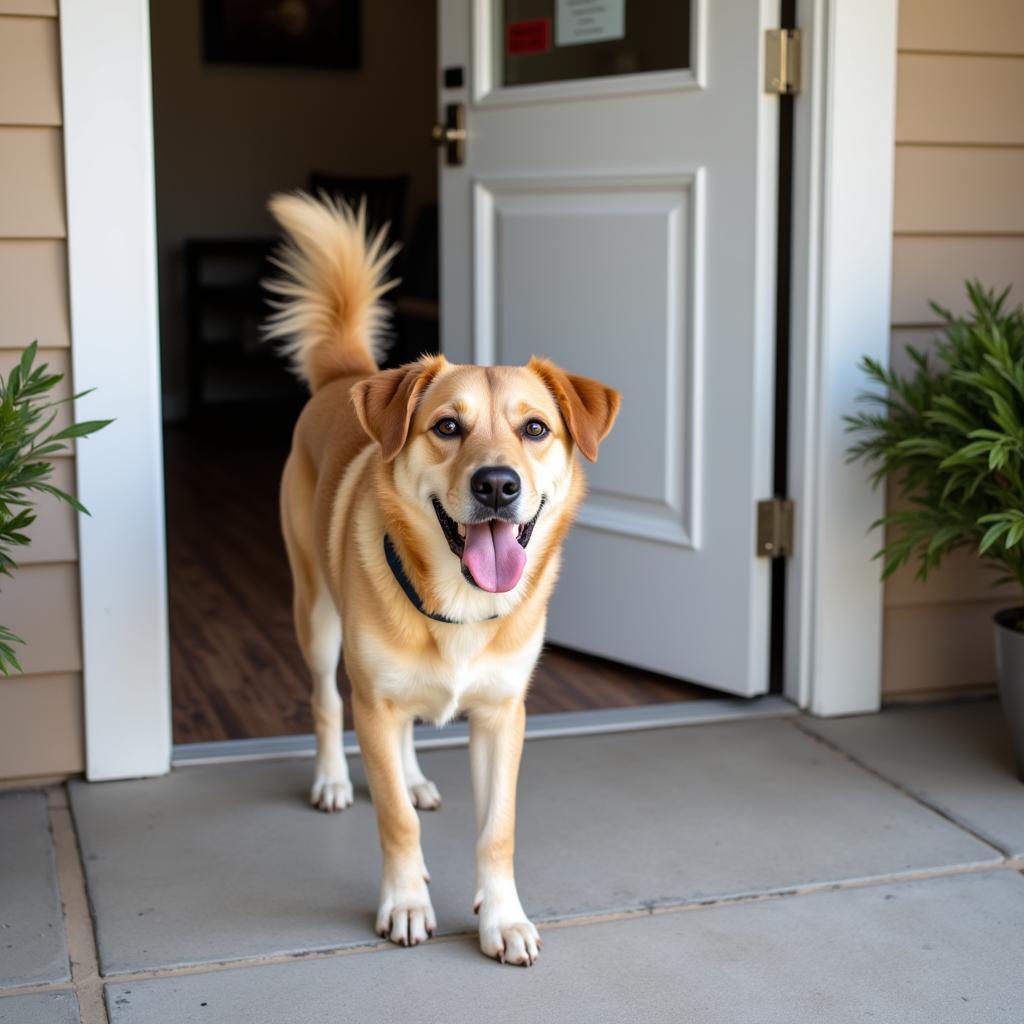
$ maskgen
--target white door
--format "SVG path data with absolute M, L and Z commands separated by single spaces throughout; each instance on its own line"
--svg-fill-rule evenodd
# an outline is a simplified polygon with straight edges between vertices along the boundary
M 738 0 L 440 0 L 441 105 L 464 103 L 467 134 L 463 166 L 441 165 L 443 351 L 454 361 L 522 363 L 535 353 L 618 387 L 624 397 L 619 420 L 589 474 L 591 494 L 566 547 L 565 567 L 551 608 L 548 636 L 553 642 L 749 696 L 767 690 L 769 645 L 769 564 L 755 556 L 756 501 L 771 495 L 777 100 L 763 92 L 763 29 L 777 25 L 778 3 Z

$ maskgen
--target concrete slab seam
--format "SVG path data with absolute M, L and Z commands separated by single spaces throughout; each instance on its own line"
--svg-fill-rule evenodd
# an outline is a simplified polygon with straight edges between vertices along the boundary
M 853 764 L 973 838 L 996 851 L 1005 862 L 1012 853 L 984 834 L 960 820 L 951 813 L 878 770 L 836 743 L 806 727 L 799 718 L 788 723 L 804 735 L 809 737 L 828 749 L 838 754 Z
M 94 926 L 93 909 L 90 905 L 77 833 L 71 811 L 66 788 L 62 785 L 46 789 L 50 825 L 56 857 L 58 881 L 64 914 L 64 925 L 71 966 L 72 983 L 78 998 L 81 1024 L 109 1024 L 103 990 L 103 980 L 99 972 Z
M 748 905 L 821 894 L 927 881 L 939 878 L 1004 871 L 1010 868 L 1021 873 L 1021 866 L 1007 861 L 961 865 L 882 875 L 839 882 L 818 883 L 761 892 L 678 902 L 652 903 L 638 908 L 550 919 L 534 918 L 542 931 L 563 929 L 732 906 Z M 217 973 L 226 970 L 259 967 L 377 953 L 399 952 L 401 948 L 385 940 L 371 941 L 364 944 L 296 953 L 249 957 L 184 966 L 111 973 L 101 977 L 104 984 L 151 980 Z M 429 941 L 431 945 L 475 940 L 477 934 L 471 930 L 437 936 Z

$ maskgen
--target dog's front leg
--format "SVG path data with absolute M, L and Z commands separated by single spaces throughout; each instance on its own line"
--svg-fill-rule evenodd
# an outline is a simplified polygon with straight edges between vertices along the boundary
M 376 926 L 378 933 L 401 945 L 415 945 L 426 940 L 437 928 L 427 885 L 428 877 L 420 845 L 420 825 L 405 782 L 402 760 L 402 740 L 405 717 L 391 703 L 360 695 L 361 688 L 354 679 L 353 704 L 356 730 L 376 812 L 383 858 L 381 893 Z
M 522 699 L 518 698 L 474 710 L 470 717 L 470 754 L 478 833 L 476 856 L 477 889 L 474 906 L 480 917 L 479 932 L 482 952 L 508 963 L 529 966 L 536 960 L 541 943 L 536 928 L 527 918 L 519 899 L 514 878 L 515 812 L 516 787 L 525 726 L 525 707 Z

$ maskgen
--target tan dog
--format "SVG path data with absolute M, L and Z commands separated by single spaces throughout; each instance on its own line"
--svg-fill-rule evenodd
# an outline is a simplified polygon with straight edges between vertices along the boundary
M 524 696 L 542 644 L 547 604 L 558 574 L 560 547 L 585 491 L 573 447 L 593 461 L 620 405 L 616 391 L 535 358 L 525 367 L 454 366 L 440 356 L 378 373 L 374 354 L 386 317 L 381 301 L 391 252 L 383 252 L 383 233 L 367 239 L 363 215 L 300 195 L 275 197 L 270 208 L 290 238 L 278 264 L 286 275 L 268 286 L 281 298 L 267 334 L 287 341 L 287 351 L 314 394 L 299 418 L 281 486 L 283 529 L 294 581 L 294 613 L 299 642 L 312 674 L 317 757 L 311 801 L 323 810 L 344 810 L 354 799 L 342 746 L 342 705 L 335 683 L 340 650 L 353 688 L 353 715 L 378 820 L 384 862 L 377 930 L 401 945 L 422 943 L 436 928 L 416 811 L 440 806 L 438 789 L 421 772 L 413 745 L 413 719 L 443 723 L 464 712 L 469 716 L 471 768 L 478 824 L 476 898 L 483 953 L 516 964 L 530 965 L 538 956 L 539 936 L 520 905 L 513 874 L 515 792 L 524 731 Z

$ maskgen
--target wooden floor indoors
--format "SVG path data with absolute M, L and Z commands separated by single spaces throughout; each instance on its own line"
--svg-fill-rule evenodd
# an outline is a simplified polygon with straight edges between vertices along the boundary
M 287 448 L 260 442 L 246 433 L 215 442 L 182 427 L 165 431 L 168 559 L 174 742 L 181 743 L 310 733 L 309 679 L 295 641 L 291 618 L 291 582 L 278 526 L 277 487 Z M 528 699 L 528 712 L 535 713 L 662 703 L 713 696 L 710 692 L 662 676 L 558 648 L 548 648 L 541 659 Z M 352 726 L 346 701 L 346 729 Z

